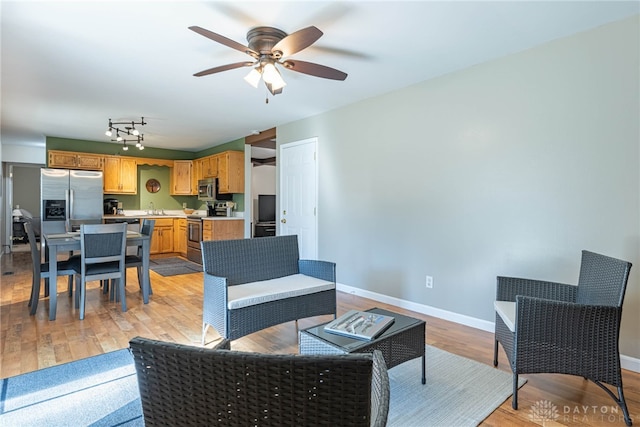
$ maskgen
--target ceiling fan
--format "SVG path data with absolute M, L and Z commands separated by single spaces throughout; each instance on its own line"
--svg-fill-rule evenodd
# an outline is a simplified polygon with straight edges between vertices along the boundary
M 286 84 L 277 68 L 276 64 L 290 70 L 317 77 L 336 80 L 346 80 L 347 74 L 339 70 L 318 64 L 288 58 L 292 55 L 308 47 L 317 41 L 324 34 L 317 27 L 311 26 L 295 32 L 289 35 L 280 29 L 266 26 L 255 27 L 247 32 L 248 47 L 223 36 L 198 26 L 191 26 L 189 29 L 219 43 L 247 54 L 252 57 L 254 61 L 244 61 L 215 67 L 198 72 L 193 75 L 199 77 L 242 67 L 254 67 L 244 79 L 257 89 L 261 77 L 272 95 L 280 94 Z

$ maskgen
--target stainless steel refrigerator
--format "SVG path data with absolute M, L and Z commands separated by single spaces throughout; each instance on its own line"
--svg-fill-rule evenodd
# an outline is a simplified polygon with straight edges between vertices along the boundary
M 101 223 L 103 212 L 103 171 L 89 171 L 41 168 L 41 234 L 56 233 L 62 233 L 78 229 L 81 223 Z

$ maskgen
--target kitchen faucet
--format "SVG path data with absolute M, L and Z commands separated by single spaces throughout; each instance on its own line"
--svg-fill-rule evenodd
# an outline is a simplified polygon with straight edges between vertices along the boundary
M 148 214 L 154 214 L 154 204 L 153 202 L 149 202 L 149 205 Z

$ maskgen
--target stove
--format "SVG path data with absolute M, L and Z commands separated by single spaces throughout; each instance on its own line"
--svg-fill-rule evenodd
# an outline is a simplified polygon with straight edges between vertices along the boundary
M 187 259 L 202 265 L 202 258 L 200 244 L 202 240 L 202 216 L 190 215 L 187 218 Z

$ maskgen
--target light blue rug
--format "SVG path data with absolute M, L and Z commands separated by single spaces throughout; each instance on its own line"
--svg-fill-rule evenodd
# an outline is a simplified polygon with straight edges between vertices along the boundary
M 23 426 L 143 426 L 142 412 L 133 360 L 128 350 L 124 349 L 1 380 L 0 397 L 0 425 L 4 427 Z M 391 399 L 388 425 L 400 427 L 425 426 L 476 426 L 511 395 L 511 375 L 486 365 L 443 351 L 427 345 L 427 384 L 421 385 L 421 359 L 414 359 L 389 370 L 391 389 Z M 521 386 L 526 381 L 521 378 Z
M 58 427 L 67 426 L 143 426 L 142 413 L 133 359 L 128 349 L 124 349 L 16 376 L 1 380 L 0 397 L 0 426 L 7 427 L 12 426 L 54 426 Z

